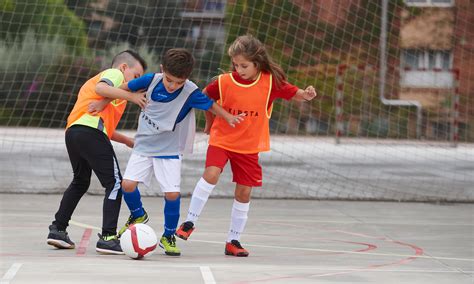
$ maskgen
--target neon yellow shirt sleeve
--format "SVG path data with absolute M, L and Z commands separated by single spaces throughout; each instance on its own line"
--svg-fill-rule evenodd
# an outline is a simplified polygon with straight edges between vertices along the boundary
M 124 75 L 119 69 L 111 68 L 102 72 L 100 77 L 100 81 L 108 84 L 111 86 L 115 87 L 119 87 L 124 81 Z

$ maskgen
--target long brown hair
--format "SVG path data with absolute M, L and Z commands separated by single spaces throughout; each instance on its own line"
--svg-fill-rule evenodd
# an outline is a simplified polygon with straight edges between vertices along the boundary
M 259 71 L 265 71 L 271 73 L 274 79 L 277 86 L 281 86 L 286 80 L 286 76 L 282 68 L 271 59 L 266 50 L 264 45 L 256 38 L 251 35 L 247 34 L 248 35 L 239 36 L 230 46 L 228 50 L 228 54 L 231 58 L 236 56 L 241 55 L 246 59 L 254 63 Z M 232 70 L 235 71 L 235 68 L 232 64 Z

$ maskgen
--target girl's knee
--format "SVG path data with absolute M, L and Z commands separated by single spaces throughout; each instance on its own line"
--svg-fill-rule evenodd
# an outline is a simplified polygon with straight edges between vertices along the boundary
M 220 168 L 212 166 L 205 168 L 205 170 L 203 176 L 204 180 L 209 183 L 214 185 L 218 182 L 220 175 L 222 171 Z
M 251 187 L 239 188 L 239 186 L 238 185 L 235 191 L 235 199 L 239 202 L 243 203 L 247 203 L 250 202 L 251 196 Z
M 245 203 L 249 203 L 250 201 L 250 194 L 246 195 L 242 194 L 235 194 L 235 198 L 238 202 Z

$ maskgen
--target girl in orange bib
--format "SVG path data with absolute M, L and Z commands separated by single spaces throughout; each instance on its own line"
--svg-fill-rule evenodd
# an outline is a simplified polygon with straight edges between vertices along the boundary
M 259 152 L 270 151 L 269 121 L 271 116 L 273 101 L 277 98 L 311 101 L 317 95 L 314 88 L 310 86 L 303 90 L 288 83 L 285 74 L 280 66 L 274 63 L 268 55 L 263 44 L 257 39 L 249 35 L 238 37 L 229 48 L 228 53 L 232 61 L 232 72 L 220 75 L 217 80 L 211 83 L 205 88 L 204 93 L 216 101 L 226 110 L 235 115 L 242 113 L 246 114 L 246 119 L 234 128 L 229 127 L 225 121 L 219 117 L 215 118 L 210 113 L 206 113 L 206 126 L 204 131 L 210 135 L 204 174 L 194 189 L 186 220 L 177 231 L 176 235 L 185 240 L 189 237 L 200 214 L 212 190 L 217 183 L 224 167 L 229 160 L 233 175 L 233 180 L 236 184 L 230 227 L 226 243 L 225 254 L 236 256 L 248 256 L 248 251 L 242 247 L 239 241 L 244 230 L 248 214 L 252 187 L 258 187 L 262 185 L 262 170 L 258 160 Z

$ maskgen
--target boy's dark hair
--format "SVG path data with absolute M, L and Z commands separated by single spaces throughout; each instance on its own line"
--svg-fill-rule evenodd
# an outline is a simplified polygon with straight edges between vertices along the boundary
M 168 73 L 173 76 L 183 79 L 187 79 L 190 75 L 193 69 L 194 63 L 194 59 L 192 55 L 188 50 L 181 48 L 174 48 L 166 51 L 162 59 L 162 63 L 163 71 Z
M 136 52 L 132 50 L 126 50 L 121 52 L 116 55 L 115 56 L 112 61 L 112 67 L 115 67 L 117 63 L 118 64 L 125 63 L 131 67 L 133 67 L 137 61 L 140 64 L 145 72 L 146 68 L 147 70 L 147 64 L 145 60 Z

